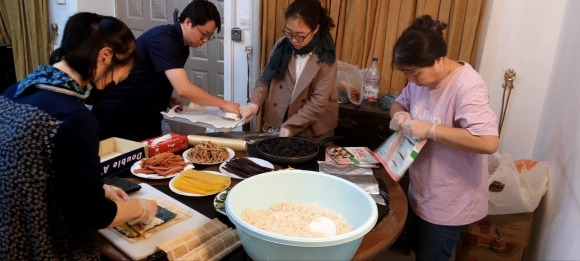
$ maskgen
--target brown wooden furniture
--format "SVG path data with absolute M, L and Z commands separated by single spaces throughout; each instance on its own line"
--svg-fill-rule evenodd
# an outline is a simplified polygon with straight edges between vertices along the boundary
M 350 104 L 340 104 L 339 111 L 339 120 L 337 128 L 335 130 L 335 135 L 339 135 L 345 138 L 334 143 L 344 146 L 365 146 L 374 150 L 388 138 L 393 132 L 389 128 L 390 117 L 389 112 L 390 111 L 384 110 L 377 106 L 370 108 L 358 108 L 354 105 L 349 103 Z
M 390 247 L 400 235 L 403 229 L 407 215 L 408 208 L 406 196 L 400 185 L 392 180 L 383 168 L 373 170 L 375 177 L 382 180 L 386 186 L 390 195 L 390 213 L 383 217 L 379 222 L 369 233 L 365 235 L 358 250 L 352 260 L 368 260 L 378 255 Z M 131 260 L 117 248 L 105 239 L 101 237 L 99 240 L 99 246 L 103 257 L 112 260 Z M 136 183 L 146 183 L 152 185 L 167 185 L 170 180 L 148 180 L 132 176 L 129 176 L 125 178 Z M 236 151 L 236 157 L 245 157 L 249 153 L 245 151 Z M 218 171 L 218 165 L 214 165 L 204 169 Z M 179 200 L 179 195 L 175 194 L 167 194 L 170 196 Z M 240 181 L 236 179 L 232 179 L 232 187 Z M 222 220 L 227 218 L 223 216 L 217 216 Z M 275 166 L 276 169 L 280 169 L 280 166 Z

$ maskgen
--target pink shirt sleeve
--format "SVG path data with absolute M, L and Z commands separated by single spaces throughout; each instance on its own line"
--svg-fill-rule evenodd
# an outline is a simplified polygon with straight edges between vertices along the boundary
M 490 107 L 487 88 L 484 83 L 477 83 L 468 88 L 459 88 L 458 93 L 458 98 L 457 99 L 455 120 L 461 127 L 466 129 L 473 135 L 498 136 L 496 118 L 495 114 Z

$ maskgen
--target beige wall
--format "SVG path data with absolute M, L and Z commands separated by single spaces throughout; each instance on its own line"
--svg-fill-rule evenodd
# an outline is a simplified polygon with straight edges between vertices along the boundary
M 481 38 L 479 63 L 476 67 L 488 85 L 492 106 L 499 119 L 503 91 L 501 87 L 504 82 L 504 71 L 512 67 L 516 72 L 515 87 L 512 91 L 503 128 L 500 147 L 500 152 L 511 154 L 515 159 L 532 157 L 533 150 L 539 126 L 539 121 L 553 66 L 565 8 L 566 1 L 522 0 L 488 0 L 487 25 L 482 32 Z

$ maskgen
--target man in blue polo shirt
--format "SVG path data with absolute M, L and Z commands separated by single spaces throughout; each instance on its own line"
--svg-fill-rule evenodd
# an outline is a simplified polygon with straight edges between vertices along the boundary
M 161 135 L 161 112 L 175 105 L 184 105 L 178 97 L 171 97 L 174 89 L 179 96 L 199 105 L 218 107 L 227 112 L 232 112 L 239 115 L 239 104 L 226 101 L 210 94 L 189 81 L 184 67 L 189 55 L 189 47 L 199 47 L 215 38 L 214 34 L 215 30 L 220 31 L 221 27 L 221 20 L 220 15 L 215 5 L 206 0 L 194 0 L 184 9 L 179 18 L 179 23 L 154 27 L 142 34 L 137 40 L 137 47 L 140 57 L 127 79 L 107 92 L 93 95 L 105 95 L 94 105 L 92 109 L 98 119 L 101 139 L 112 137 L 118 137 L 138 141 Z

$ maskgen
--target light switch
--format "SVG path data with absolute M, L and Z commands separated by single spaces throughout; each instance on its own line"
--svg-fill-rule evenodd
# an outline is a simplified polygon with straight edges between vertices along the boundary
M 249 30 L 250 28 L 250 19 L 248 18 L 239 18 L 239 28 L 243 30 Z
M 66 0 L 56 0 L 56 3 L 60 5 L 65 5 L 66 4 Z

